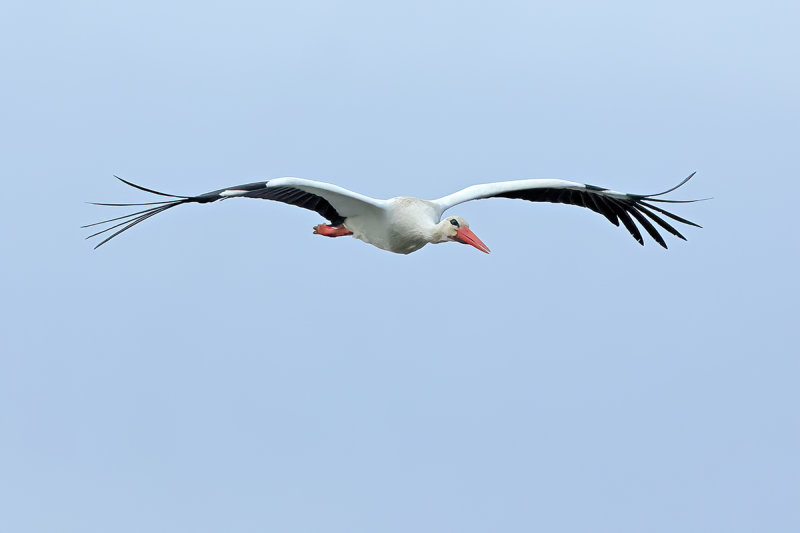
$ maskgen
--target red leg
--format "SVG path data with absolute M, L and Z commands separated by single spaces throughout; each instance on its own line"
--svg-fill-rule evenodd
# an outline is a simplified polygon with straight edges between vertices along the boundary
M 329 237 L 337 237 L 351 235 L 353 234 L 343 226 L 337 227 L 331 226 L 324 224 L 319 224 L 312 229 L 314 229 L 313 233 L 318 234 Z

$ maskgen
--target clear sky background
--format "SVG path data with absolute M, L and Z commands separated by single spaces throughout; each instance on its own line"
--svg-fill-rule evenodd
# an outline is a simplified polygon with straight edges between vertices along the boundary
M 0 530 L 19 532 L 440 532 L 445 531 L 800 532 L 800 362 L 797 186 L 800 173 L 800 9 L 795 2 L 241 2 L 42 2 L 4 1 L 0 18 L 0 146 L 3 180 L 0 349 Z M 539 177 L 568 178 L 639 194 L 665 190 L 696 169 L 699 174 L 673 197 L 716 199 L 674 209 L 705 229 L 686 228 L 687 243 L 670 237 L 667 252 L 648 240 L 645 248 L 597 214 L 576 207 L 505 200 L 475 201 L 455 209 L 493 251 L 488 256 L 464 245 L 431 245 L 410 256 L 393 255 L 351 239 L 326 239 L 310 234 L 318 214 L 272 202 L 244 200 L 178 208 L 150 220 L 95 252 L 80 225 L 127 212 L 83 202 L 152 200 L 112 179 L 112 173 L 166 192 L 189 194 L 286 175 L 330 181 L 374 197 L 438 197 L 476 182 Z

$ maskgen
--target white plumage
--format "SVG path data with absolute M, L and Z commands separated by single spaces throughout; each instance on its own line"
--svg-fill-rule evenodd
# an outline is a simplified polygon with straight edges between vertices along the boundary
M 603 215 L 615 225 L 623 224 L 639 243 L 644 243 L 636 222 L 655 240 L 666 249 L 666 244 L 656 228 L 657 226 L 680 238 L 686 240 L 663 216 L 688 225 L 699 226 L 657 206 L 652 203 L 686 203 L 698 200 L 679 201 L 656 198 L 678 188 L 692 177 L 693 173 L 676 186 L 661 193 L 649 195 L 628 194 L 578 182 L 556 179 L 530 179 L 474 185 L 435 200 L 426 200 L 410 197 L 397 197 L 386 200 L 375 199 L 328 183 L 299 178 L 287 177 L 226 188 L 195 196 L 177 196 L 148 189 L 119 178 L 123 182 L 140 190 L 176 199 L 138 204 L 95 204 L 117 206 L 155 206 L 127 215 L 84 226 L 88 227 L 118 222 L 86 238 L 93 237 L 122 227 L 99 243 L 98 247 L 135 225 L 163 211 L 184 203 L 207 203 L 237 197 L 262 198 L 286 203 L 315 211 L 331 222 L 315 226 L 314 233 L 332 237 L 349 235 L 382 249 L 401 254 L 414 252 L 427 244 L 453 241 L 471 245 L 487 254 L 490 250 L 470 229 L 464 218 L 452 216 L 442 219 L 443 214 L 452 207 L 471 200 L 491 198 L 514 198 L 537 202 L 565 203 L 585 207 Z

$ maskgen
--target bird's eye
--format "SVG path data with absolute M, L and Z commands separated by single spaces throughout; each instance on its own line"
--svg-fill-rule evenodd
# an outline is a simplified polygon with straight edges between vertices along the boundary
M 456 219 L 450 219 L 450 223 L 454 226 L 456 227 L 460 227 L 460 225 Z

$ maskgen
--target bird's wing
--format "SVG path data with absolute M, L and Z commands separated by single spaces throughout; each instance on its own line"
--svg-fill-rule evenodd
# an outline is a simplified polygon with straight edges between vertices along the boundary
M 117 206 L 155 206 L 126 215 L 83 226 L 84 228 L 118 222 L 86 238 L 91 238 L 121 227 L 98 244 L 95 249 L 134 226 L 155 215 L 178 205 L 189 203 L 208 203 L 229 198 L 240 197 L 259 198 L 277 201 L 315 211 L 328 220 L 335 226 L 341 225 L 347 217 L 358 215 L 373 210 L 383 209 L 385 201 L 371 198 L 328 183 L 298 178 L 281 178 L 235 186 L 210 192 L 195 196 L 180 196 L 163 193 L 137 185 L 121 178 L 117 177 L 123 183 L 146 192 L 176 199 L 158 202 L 109 204 L 105 203 L 93 203 L 94 205 Z
M 651 237 L 666 249 L 666 243 L 652 222 L 681 239 L 686 240 L 684 236 L 662 218 L 659 214 L 681 223 L 699 227 L 698 225 L 652 204 L 652 202 L 673 203 L 688 203 L 700 200 L 664 200 L 655 197 L 674 191 L 694 176 L 694 172 L 679 184 L 664 192 L 647 195 L 627 194 L 604 188 L 577 182 L 557 179 L 531 179 L 490 183 L 471 186 L 433 201 L 442 213 L 453 206 L 472 200 L 491 198 L 511 198 L 539 202 L 563 203 L 585 207 L 603 215 L 614 225 L 619 226 L 620 220 L 633 237 L 643 246 L 644 241 L 634 219 L 644 228 Z

